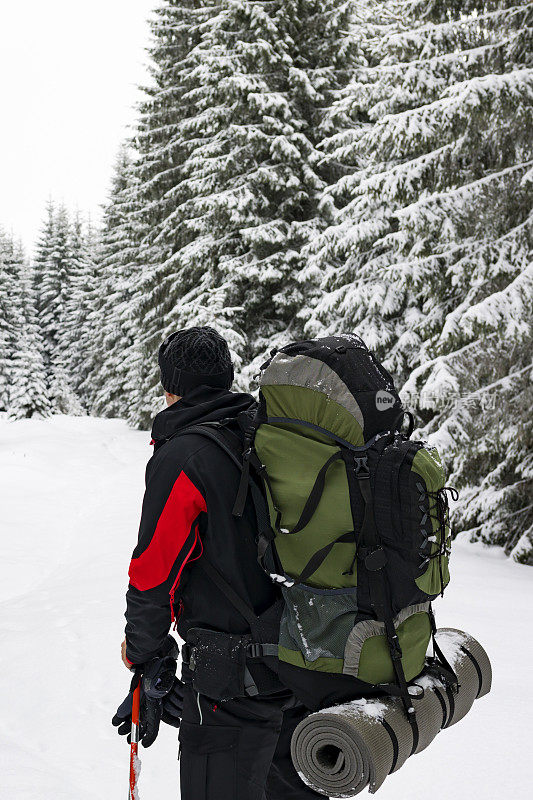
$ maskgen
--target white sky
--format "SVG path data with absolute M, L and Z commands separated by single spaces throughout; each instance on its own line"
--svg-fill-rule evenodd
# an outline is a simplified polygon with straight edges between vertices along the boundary
M 135 119 L 134 103 L 140 98 L 136 85 L 148 81 L 146 69 L 148 56 L 144 49 L 149 43 L 148 19 L 158 0 L 23 0 L 0 0 L 0 226 L 20 237 L 30 252 L 39 231 L 47 198 L 51 197 L 96 218 L 108 193 L 114 160 L 120 143 Z

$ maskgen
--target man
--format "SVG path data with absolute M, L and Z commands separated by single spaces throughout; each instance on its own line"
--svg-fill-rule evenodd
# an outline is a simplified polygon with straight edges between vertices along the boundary
M 211 429 L 206 423 L 222 423 L 231 450 L 240 431 L 237 415 L 253 412 L 256 403 L 250 395 L 231 392 L 233 368 L 227 342 L 212 328 L 193 328 L 172 334 L 159 349 L 159 365 L 168 408 L 155 417 L 152 434 L 155 451 L 146 469 L 146 487 L 138 540 L 130 565 L 123 660 L 127 667 L 143 674 L 145 726 L 140 731 L 145 747 L 155 740 L 160 719 L 180 727 L 181 800 L 303 800 L 322 796 L 303 785 L 290 760 L 291 733 L 306 712 L 278 681 L 274 654 L 280 606 L 276 588 L 257 563 L 255 510 L 249 497 L 242 518 L 234 518 L 232 509 L 241 476 L 238 467 L 220 445 L 201 433 Z M 175 665 L 172 638 L 167 635 L 173 621 L 184 641 L 182 682 L 169 680 L 169 664 Z M 113 721 L 122 734 L 131 728 L 131 705 L 124 701 Z M 201 431 L 184 432 L 201 423 Z

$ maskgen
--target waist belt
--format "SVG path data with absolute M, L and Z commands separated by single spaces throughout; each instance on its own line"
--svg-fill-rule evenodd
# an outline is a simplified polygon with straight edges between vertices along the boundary
M 254 643 L 256 642 L 247 644 L 246 653 L 246 658 L 259 659 L 267 657 L 278 657 L 278 643 Z M 191 669 L 194 669 L 194 652 L 195 647 L 187 643 L 184 643 L 181 648 L 182 662 Z M 193 667 L 190 666 L 191 656 L 193 659 Z
M 279 634 L 279 626 L 273 634 L 262 617 L 236 593 L 233 588 L 204 555 L 197 561 L 198 565 L 246 621 L 252 634 L 232 634 L 201 628 L 190 628 L 187 634 L 187 643 L 183 649 L 183 661 L 189 674 L 183 678 L 192 682 L 193 687 L 197 692 L 221 701 L 238 697 L 253 696 L 259 694 L 259 689 L 247 665 L 249 661 L 253 671 L 258 673 L 261 669 L 258 662 L 256 669 L 252 666 L 253 662 L 278 655 L 278 644 L 252 640 L 268 639 Z
M 262 658 L 270 656 L 278 657 L 278 643 L 249 643 L 247 650 L 247 657 L 252 658 Z
M 277 657 L 278 645 L 273 643 L 252 642 L 249 634 L 238 635 L 199 628 L 191 628 L 187 634 L 188 641 L 182 646 L 182 661 L 186 668 L 183 675 L 183 681 L 192 683 L 195 691 L 218 700 L 224 700 L 247 696 L 254 696 L 265 690 L 261 680 L 259 689 L 252 672 L 256 672 L 252 664 L 268 657 Z

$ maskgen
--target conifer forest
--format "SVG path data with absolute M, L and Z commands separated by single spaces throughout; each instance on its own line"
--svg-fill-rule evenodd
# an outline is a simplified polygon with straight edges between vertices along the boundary
M 359 334 L 393 375 L 406 407 L 415 412 L 417 435 L 439 445 L 460 500 L 453 504 L 454 533 L 501 547 L 514 560 L 533 564 L 533 261 L 532 257 L 533 113 L 533 3 L 508 0 L 162 0 L 150 23 L 151 81 L 138 108 L 136 127 L 117 155 L 101 225 L 93 225 L 52 199 L 43 212 L 43 224 L 33 257 L 24 252 L 14 233 L 0 232 L 0 410 L 12 419 L 59 414 L 120 417 L 145 430 L 162 402 L 156 351 L 167 333 L 193 325 L 212 325 L 228 339 L 236 364 L 236 388 L 254 391 L 259 367 L 271 349 L 298 339 L 353 332 Z

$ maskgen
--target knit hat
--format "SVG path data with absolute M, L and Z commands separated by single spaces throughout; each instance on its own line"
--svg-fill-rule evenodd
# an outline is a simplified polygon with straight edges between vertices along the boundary
M 167 337 L 159 349 L 158 358 L 163 388 L 169 393 L 182 396 L 195 387 L 201 385 L 212 386 L 229 389 L 233 382 L 234 374 L 232 362 L 227 342 L 217 331 L 209 327 L 193 327 L 178 331 Z

